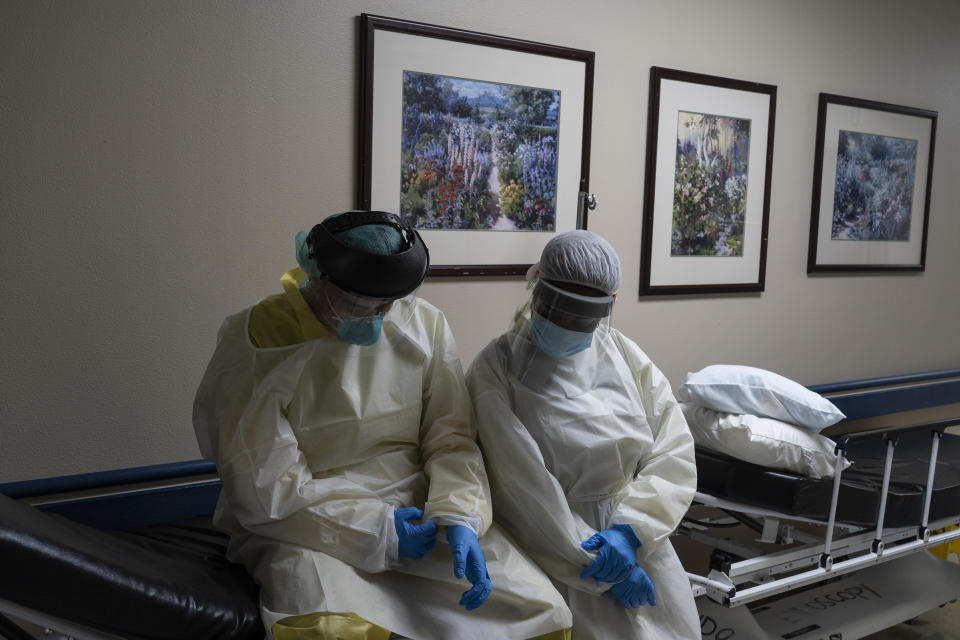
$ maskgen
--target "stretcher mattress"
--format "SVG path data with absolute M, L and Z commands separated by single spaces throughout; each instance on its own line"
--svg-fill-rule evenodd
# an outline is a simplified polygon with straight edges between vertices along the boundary
M 709 450 L 697 447 L 698 491 L 720 498 L 790 515 L 826 522 L 829 515 L 833 483 L 833 478 L 812 479 L 789 472 L 769 469 Z M 898 435 L 892 469 L 884 527 L 920 525 L 931 450 L 931 432 L 920 430 Z M 847 456 L 853 464 L 842 473 L 836 521 L 870 528 L 876 526 L 887 445 L 882 438 L 850 441 Z M 940 441 L 929 520 L 933 521 L 960 514 L 960 436 L 945 434 Z
M 159 525 L 128 532 L 101 530 L 38 510 L 0 494 L 0 598 L 43 613 L 130 639 L 166 640 L 205 639 L 261 640 L 265 634 L 259 615 L 257 587 L 243 567 L 225 560 L 226 537 L 213 529 L 208 520 L 199 519 L 168 525 Z

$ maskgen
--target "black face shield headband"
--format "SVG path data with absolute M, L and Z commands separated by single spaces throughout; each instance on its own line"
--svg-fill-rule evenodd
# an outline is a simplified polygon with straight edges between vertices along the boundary
M 375 298 L 396 299 L 408 295 L 418 288 L 426 276 L 429 265 L 429 252 L 418 233 L 394 214 L 376 211 L 334 216 L 314 226 L 307 239 L 310 257 L 335 285 L 351 293 Z M 400 252 L 389 255 L 382 255 L 351 247 L 336 238 L 336 234 L 358 227 L 373 224 L 386 224 L 394 227 L 404 237 Z
M 592 332 L 599 324 L 601 320 L 609 316 L 612 310 L 614 299 L 612 295 L 591 296 L 579 294 L 565 290 L 540 277 L 535 286 L 532 298 L 533 310 L 547 319 L 564 328 L 582 332 Z

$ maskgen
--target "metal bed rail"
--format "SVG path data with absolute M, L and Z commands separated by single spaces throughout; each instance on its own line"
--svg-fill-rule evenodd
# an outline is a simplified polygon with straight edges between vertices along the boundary
M 936 534 L 930 535 L 926 541 L 916 539 L 888 548 L 882 555 L 872 551 L 850 559 L 834 562 L 829 569 L 818 566 L 806 571 L 775 579 L 742 589 L 737 586 L 731 577 L 717 570 L 712 570 L 706 578 L 688 572 L 688 577 L 693 584 L 702 586 L 706 595 L 713 600 L 726 606 L 733 607 L 749 603 L 871 566 L 894 560 L 923 549 L 960 539 L 960 528 Z M 944 524 L 958 524 L 959 518 Z M 785 562 L 784 567 L 790 567 L 791 562 Z
M 730 554 L 748 559 L 730 563 L 721 570 L 733 583 L 760 582 L 787 571 L 794 571 L 813 566 L 818 566 L 822 552 L 823 538 L 809 535 L 800 540 L 808 542 L 806 546 L 793 548 L 757 557 L 749 557 L 755 554 L 755 549 L 744 543 L 726 539 L 718 539 L 710 534 L 687 528 L 683 532 L 687 537 Z M 865 552 L 872 547 L 874 536 L 872 531 L 862 529 L 856 533 L 839 539 L 834 548 L 836 557 L 852 555 Z M 915 539 L 916 528 L 911 526 L 890 529 L 884 533 L 885 548 L 889 551 L 892 545 L 909 542 Z M 943 519 L 931 524 L 931 529 L 940 529 L 960 524 L 960 515 L 952 518 Z M 771 518 L 767 522 L 777 522 Z M 937 545 L 936 538 L 932 545 Z
M 960 529 L 931 533 L 960 523 L 960 513 L 931 523 L 929 519 L 940 440 L 947 428 L 960 425 L 960 417 L 898 427 L 881 428 L 842 436 L 836 446 L 837 459 L 832 489 L 830 509 L 823 542 L 764 556 L 733 562 L 723 567 L 713 567 L 707 577 L 687 573 L 696 592 L 703 592 L 713 600 L 730 607 L 738 606 L 904 556 L 923 549 L 960 539 Z M 839 527 L 836 518 L 845 455 L 851 442 L 880 438 L 885 442 L 884 469 L 875 530 L 864 529 L 835 541 L 833 532 Z M 924 491 L 922 516 L 919 525 L 885 530 L 884 525 L 894 458 L 899 437 L 915 431 L 929 431 L 931 440 L 929 465 Z M 750 550 L 732 541 L 725 541 L 723 546 L 709 537 L 686 526 L 684 534 L 743 557 Z M 816 568 L 778 578 L 772 576 L 785 571 L 795 571 L 812 565 Z M 763 526 L 764 540 L 769 537 L 768 527 Z M 755 586 L 740 588 L 743 583 L 760 583 Z M 773 519 L 790 519 L 781 515 Z M 750 511 L 748 506 L 743 505 L 746 512 Z

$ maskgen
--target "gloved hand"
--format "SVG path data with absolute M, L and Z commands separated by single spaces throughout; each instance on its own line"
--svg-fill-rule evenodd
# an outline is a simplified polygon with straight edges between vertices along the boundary
M 403 557 L 420 558 L 433 549 L 436 541 L 437 526 L 433 521 L 428 521 L 421 524 L 411 524 L 410 521 L 419 520 L 423 517 L 423 511 L 415 507 L 406 507 L 394 510 L 394 521 L 399 540 L 398 545 L 398 555 Z
M 598 581 L 618 583 L 627 578 L 635 565 L 636 549 L 641 545 L 629 525 L 615 525 L 610 528 L 597 533 L 581 543 L 582 548 L 589 551 L 597 550 L 597 556 L 592 563 L 582 571 L 580 578 L 594 577 Z
M 447 527 L 446 539 L 450 545 L 454 563 L 454 574 L 457 579 L 461 578 L 465 575 L 474 587 L 463 593 L 459 604 L 463 606 L 469 611 L 477 608 L 483 603 L 490 593 L 492 586 L 486 567 L 485 559 L 476 535 L 469 527 L 457 525 L 452 525 Z
M 631 609 L 646 604 L 656 606 L 655 592 L 651 581 L 642 568 L 635 565 L 627 579 L 610 587 L 611 593 L 618 599 L 624 608 Z

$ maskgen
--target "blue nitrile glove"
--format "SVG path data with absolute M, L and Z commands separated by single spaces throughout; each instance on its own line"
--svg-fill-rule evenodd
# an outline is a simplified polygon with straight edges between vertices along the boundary
M 611 593 L 618 599 L 624 608 L 631 609 L 646 604 L 652 606 L 656 605 L 655 591 L 651 581 L 642 568 L 635 565 L 627 579 L 610 587 Z
M 486 567 L 485 559 L 476 535 L 469 527 L 458 525 L 449 525 L 447 529 L 446 539 L 450 545 L 454 563 L 454 576 L 459 579 L 466 575 L 467 579 L 473 584 L 472 588 L 463 593 L 459 604 L 465 607 L 468 611 L 478 608 L 486 599 L 491 591 L 492 585 Z
M 398 555 L 403 557 L 420 558 L 433 549 L 436 541 L 437 526 L 433 521 L 428 521 L 421 524 L 411 524 L 410 521 L 420 520 L 423 515 L 423 511 L 415 507 L 395 508 L 394 515 L 395 526 L 398 536 Z
M 581 543 L 582 548 L 589 551 L 597 550 L 597 556 L 592 563 L 582 571 L 580 578 L 594 577 L 598 581 L 617 583 L 627 578 L 635 565 L 636 549 L 641 545 L 629 525 L 615 525 L 610 528 L 597 533 Z

